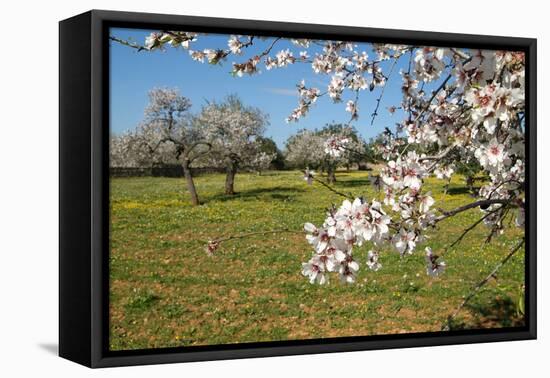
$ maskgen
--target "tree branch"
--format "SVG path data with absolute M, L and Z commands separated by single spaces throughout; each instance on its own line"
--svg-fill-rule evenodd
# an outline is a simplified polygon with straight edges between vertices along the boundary
M 499 208 L 486 213 L 486 214 L 471 225 L 461 233 L 461 234 L 455 241 L 445 248 L 445 252 L 456 245 L 461 242 L 464 237 L 478 225 L 491 215 L 497 212 L 502 210 L 505 206 L 504 206 L 499 207 Z
M 346 194 L 335 189 L 326 183 L 314 177 L 312 177 L 313 181 L 317 182 L 324 186 L 326 188 L 334 193 L 347 199 L 351 199 L 353 197 L 351 194 L 351 193 Z
M 242 239 L 262 235 L 273 234 L 288 233 L 303 234 L 304 231 L 300 230 L 294 230 L 285 228 L 283 229 L 274 230 L 260 231 L 248 232 L 209 240 L 207 244 L 206 250 L 208 255 L 212 256 L 221 243 L 231 240 Z
M 194 143 L 189 147 L 187 152 L 186 153 L 186 157 L 189 161 L 189 163 L 191 163 L 198 158 L 208 153 L 209 153 L 212 148 L 212 144 L 208 142 L 203 141 L 199 141 Z M 208 149 L 207 150 L 200 153 L 191 158 L 189 156 L 192 151 L 197 147 L 200 145 L 204 145 L 208 147 Z
M 439 222 L 447 218 L 470 209 L 483 206 L 489 206 L 495 204 L 510 205 L 512 201 L 511 199 L 484 199 L 486 200 L 481 200 L 464 205 L 449 211 L 440 210 L 443 214 L 435 218 L 433 222 L 434 224 Z
M 109 40 L 113 41 L 125 46 L 136 49 L 138 52 L 143 50 L 148 51 L 150 50 L 144 46 L 138 44 L 134 42 L 130 42 L 116 37 L 114 36 L 109 36 Z

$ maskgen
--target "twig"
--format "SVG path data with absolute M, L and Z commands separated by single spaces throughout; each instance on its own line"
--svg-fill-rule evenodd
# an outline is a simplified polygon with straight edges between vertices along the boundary
M 148 51 L 149 49 L 146 47 L 133 42 L 131 42 L 118 38 L 114 36 L 109 36 L 109 39 L 122 45 L 133 48 L 138 50 L 138 52 L 144 50 Z
M 346 194 L 335 189 L 326 183 L 314 177 L 312 177 L 313 181 L 317 182 L 324 186 L 326 188 L 334 193 L 347 199 L 353 198 L 352 197 L 351 193 Z
M 281 40 L 281 37 L 277 37 L 279 38 L 275 38 L 269 47 L 262 52 L 259 56 L 262 57 L 268 55 L 274 47 L 276 43 L 280 40 Z
M 525 239 L 522 239 L 520 243 L 519 243 L 503 258 L 487 276 L 476 285 L 472 289 L 462 302 L 453 313 L 453 314 L 448 317 L 446 323 L 442 328 L 442 331 L 449 331 L 451 323 L 453 320 L 464 307 L 470 299 L 474 297 L 477 293 L 491 278 L 495 277 L 496 274 L 509 259 L 524 245 Z
M 247 238 L 253 236 L 270 234 L 285 233 L 303 233 L 303 230 L 293 230 L 286 228 L 282 229 L 274 230 L 256 231 L 243 233 L 235 235 L 232 235 L 215 239 L 210 240 L 209 242 L 219 243 L 231 240 Z
M 208 255 L 213 256 L 215 252 L 221 243 L 231 240 L 242 239 L 254 236 L 271 234 L 288 233 L 294 233 L 298 234 L 299 233 L 301 234 L 305 231 L 297 230 L 293 230 L 285 228 L 284 229 L 260 231 L 248 232 L 235 235 L 232 235 L 215 239 L 212 239 L 207 242 L 206 251 Z
M 391 76 L 393 71 L 396 64 L 399 59 L 399 56 L 398 58 L 394 58 L 394 60 L 387 77 L 385 85 L 382 87 L 380 95 L 376 100 L 377 102 L 376 106 L 371 116 L 371 121 L 370 125 L 372 126 L 374 123 L 375 119 L 378 114 L 378 110 L 385 91 L 386 85 L 387 87 L 387 82 Z
M 478 225 L 487 218 L 497 212 L 502 210 L 506 206 L 502 206 L 497 209 L 491 211 L 486 214 L 475 222 L 462 232 L 460 236 L 451 244 L 445 249 L 445 252 L 452 248 L 456 245 L 461 242 L 464 237 Z

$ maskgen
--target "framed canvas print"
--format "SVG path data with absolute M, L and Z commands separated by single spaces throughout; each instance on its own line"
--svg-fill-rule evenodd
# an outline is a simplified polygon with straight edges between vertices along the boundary
M 88 366 L 98 367 L 529 339 L 536 338 L 536 43 L 533 39 L 103 11 L 92 11 L 60 22 L 60 356 Z

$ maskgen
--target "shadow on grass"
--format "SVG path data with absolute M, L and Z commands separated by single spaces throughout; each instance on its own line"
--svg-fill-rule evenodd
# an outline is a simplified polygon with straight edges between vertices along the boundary
M 290 187 L 274 186 L 276 187 L 263 188 L 259 188 L 242 192 L 238 192 L 233 195 L 219 194 L 209 197 L 207 201 L 228 201 L 246 199 L 244 200 L 254 199 L 273 200 L 286 201 L 293 200 L 296 194 L 304 192 L 304 190 L 296 187 Z
M 524 317 L 517 312 L 517 304 L 509 297 L 497 297 L 491 301 L 488 305 L 484 305 L 477 303 L 472 303 L 466 306 L 469 310 L 478 315 L 479 319 L 478 320 L 479 326 L 484 328 L 495 327 L 516 327 L 523 326 L 525 323 Z
M 336 183 L 336 187 L 343 187 L 348 188 L 364 186 L 369 186 L 370 182 L 368 178 L 356 178 L 354 179 L 337 181 Z M 338 180 L 338 176 L 337 179 Z
M 475 329 L 500 328 L 509 327 L 520 327 L 525 325 L 525 321 L 524 316 L 518 313 L 516 303 L 509 297 L 497 297 L 487 304 L 475 303 L 466 304 L 465 308 L 473 315 L 474 319 L 467 323 L 460 319 L 454 319 L 450 325 L 450 330 Z
M 461 195 L 468 194 L 473 196 L 474 194 L 478 192 L 480 188 L 478 187 L 474 187 L 472 192 L 468 187 L 464 186 L 454 186 L 448 188 L 447 193 L 449 195 Z

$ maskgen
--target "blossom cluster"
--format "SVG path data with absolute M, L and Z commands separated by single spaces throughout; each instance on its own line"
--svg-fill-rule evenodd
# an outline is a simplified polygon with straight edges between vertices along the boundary
M 346 151 L 346 147 L 350 142 L 349 138 L 337 135 L 335 136 L 331 136 L 325 140 L 325 153 L 330 156 L 338 158 Z
M 322 226 L 318 227 L 310 223 L 305 223 L 306 238 L 314 251 L 312 256 L 308 262 L 302 264 L 302 274 L 307 277 L 311 283 L 326 284 L 329 280 L 329 273 L 337 273 L 341 282 L 351 283 L 355 282 L 360 266 L 353 254 L 353 249 L 361 247 L 366 243 L 375 248 L 368 251 L 366 263 L 367 267 L 375 272 L 383 266 L 379 261 L 379 251 L 383 244 L 389 242 L 393 243 L 395 249 L 401 253 L 414 250 L 417 240 L 415 233 L 402 227 L 392 238 L 389 227 L 394 226 L 389 215 L 384 211 L 381 203 L 375 200 L 368 202 L 362 198 L 357 198 L 352 202 L 345 199 L 340 207 L 330 209 Z M 437 256 L 433 255 L 429 246 L 426 254 L 427 270 L 430 275 L 437 275 L 445 268 L 445 263 L 438 260 Z M 427 210 L 433 202 L 424 198 L 422 202 Z
M 359 263 L 353 258 L 353 247 L 362 245 L 368 241 L 378 246 L 388 234 L 390 219 L 383 210 L 381 204 L 374 200 L 369 203 L 359 197 L 352 202 L 345 200 L 339 208 L 329 210 L 323 225 L 319 228 L 310 223 L 306 223 L 304 227 L 307 234 L 306 239 L 313 247 L 314 253 L 311 259 L 302 265 L 302 274 L 308 277 L 310 282 L 323 284 L 328 282 L 328 272 L 336 272 L 342 282 L 353 283 L 356 279 L 356 274 L 359 269 Z M 374 271 L 379 268 L 375 251 L 371 251 L 370 266 Z
M 310 108 L 317 100 L 321 95 L 319 89 L 314 87 L 310 88 L 306 87 L 305 81 L 303 80 L 296 86 L 298 91 L 299 97 L 299 106 L 293 110 L 291 114 L 286 118 L 286 122 L 289 123 L 293 121 L 297 121 L 304 116 L 309 112 Z

